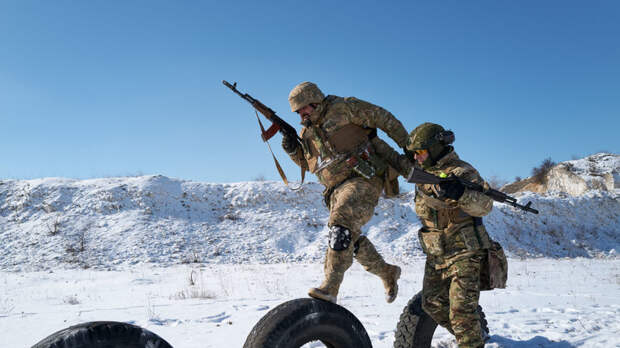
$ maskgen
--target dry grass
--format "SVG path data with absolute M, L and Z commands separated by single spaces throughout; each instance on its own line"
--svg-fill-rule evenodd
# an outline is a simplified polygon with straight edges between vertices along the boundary
M 178 300 L 195 299 L 212 299 L 216 298 L 216 294 L 210 290 L 200 287 L 193 286 L 182 290 L 169 297 L 172 299 Z

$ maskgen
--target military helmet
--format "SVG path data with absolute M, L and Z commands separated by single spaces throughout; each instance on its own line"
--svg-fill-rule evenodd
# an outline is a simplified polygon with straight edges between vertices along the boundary
M 454 133 L 451 131 L 447 131 L 440 125 L 428 122 L 426 122 L 418 126 L 410 133 L 406 147 L 408 151 L 423 150 L 431 150 L 436 147 L 444 147 L 454 142 Z
M 317 85 L 311 82 L 302 82 L 293 88 L 290 93 L 288 98 L 292 111 L 296 112 L 300 109 L 305 106 L 313 103 L 317 104 L 322 102 L 325 97 Z

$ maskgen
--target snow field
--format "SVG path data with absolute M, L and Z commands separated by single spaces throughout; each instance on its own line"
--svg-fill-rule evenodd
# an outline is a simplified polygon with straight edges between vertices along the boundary
M 306 296 L 307 289 L 318 284 L 322 278 L 322 264 L 218 265 L 187 264 L 163 268 L 143 265 L 108 271 L 87 269 L 62 270 L 50 272 L 0 272 L 0 347 L 29 347 L 51 333 L 77 323 L 99 320 L 125 321 L 145 327 L 163 337 L 176 348 L 213 347 L 241 347 L 251 329 L 267 311 L 288 300 Z M 492 337 L 485 347 L 620 347 L 620 271 L 620 261 L 616 259 L 607 260 L 578 258 L 558 260 L 548 259 L 509 260 L 509 288 L 481 293 L 481 303 L 487 316 Z M 356 264 L 348 271 L 340 293 L 339 303 L 354 313 L 366 327 L 374 347 L 391 347 L 398 318 L 408 300 L 421 289 L 423 259 L 415 259 L 403 267 L 399 296 L 393 304 L 385 303 L 381 281 Z M 433 347 L 457 347 L 447 331 L 439 329 L 435 336 Z

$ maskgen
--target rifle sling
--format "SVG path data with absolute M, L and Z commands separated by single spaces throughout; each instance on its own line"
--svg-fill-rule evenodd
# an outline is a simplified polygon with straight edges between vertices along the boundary
M 263 125 L 259 117 L 257 112 L 255 111 L 256 115 L 261 131 L 261 136 L 263 140 L 267 145 L 272 156 L 274 160 L 275 165 L 285 185 L 289 186 L 288 180 L 285 174 L 273 152 L 268 141 L 268 140 L 281 128 L 274 123 L 266 132 Z M 292 188 L 293 190 L 297 190 L 301 188 L 304 182 L 305 176 L 305 170 L 301 166 L 301 182 L 298 188 Z

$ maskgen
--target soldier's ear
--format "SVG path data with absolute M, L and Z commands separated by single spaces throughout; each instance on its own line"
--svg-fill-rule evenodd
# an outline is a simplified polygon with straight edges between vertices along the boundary
M 453 132 L 450 130 L 446 130 L 448 131 L 442 131 L 436 134 L 435 136 L 436 140 L 440 142 L 443 145 L 448 145 L 452 144 L 455 140 L 455 136 Z

